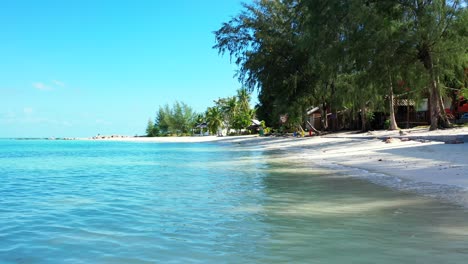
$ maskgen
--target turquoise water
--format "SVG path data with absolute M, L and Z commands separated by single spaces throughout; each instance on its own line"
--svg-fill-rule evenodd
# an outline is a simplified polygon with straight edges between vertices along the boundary
M 202 143 L 194 144 L 172 144 L 77 141 L 30 141 L 0 140 L 0 263 L 465 263 L 468 256 L 468 212 L 460 207 L 411 194 L 394 191 L 360 180 L 313 168 L 312 164 L 287 162 L 282 159 L 287 153 L 252 150 L 248 147 Z

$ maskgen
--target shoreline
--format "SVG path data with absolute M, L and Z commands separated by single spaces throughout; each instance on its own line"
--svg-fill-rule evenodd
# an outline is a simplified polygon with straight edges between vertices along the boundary
M 211 142 L 223 144 L 231 144 L 244 148 L 255 150 L 280 150 L 290 153 L 289 157 L 312 167 L 316 166 L 333 170 L 339 173 L 362 179 L 397 190 L 412 192 L 435 198 L 468 207 L 468 144 L 463 144 L 468 142 L 468 127 L 431 131 L 425 129 L 418 129 L 404 130 L 403 136 L 397 131 L 374 131 L 366 133 L 343 132 L 303 138 L 285 137 L 260 137 L 256 135 L 246 136 L 220 137 L 213 136 L 187 137 L 135 138 L 123 138 L 97 139 L 97 141 L 126 141 L 131 142 L 178 143 L 192 143 Z

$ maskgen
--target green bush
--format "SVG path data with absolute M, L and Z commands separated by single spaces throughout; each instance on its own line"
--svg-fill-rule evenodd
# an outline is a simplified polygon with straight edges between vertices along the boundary
M 388 118 L 386 121 L 385 119 L 384 125 L 384 129 L 389 129 L 390 127 L 390 121 Z
M 366 117 L 368 122 L 370 122 L 374 121 L 375 117 L 374 112 L 368 111 L 370 112 L 366 112 Z

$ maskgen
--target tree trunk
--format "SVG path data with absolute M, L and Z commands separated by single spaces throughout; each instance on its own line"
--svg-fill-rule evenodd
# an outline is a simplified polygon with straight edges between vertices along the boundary
M 399 129 L 397 124 L 395 116 L 394 103 L 393 83 L 392 80 L 391 75 L 389 75 L 390 80 L 389 87 L 389 99 L 390 123 L 389 130 L 395 130 Z
M 427 50 L 422 51 L 425 53 L 424 60 L 424 64 L 425 68 L 429 71 L 430 81 L 429 91 L 431 103 L 431 107 L 430 112 L 431 116 L 430 118 L 431 122 L 430 126 L 430 130 L 434 130 L 438 129 L 438 124 L 440 113 L 440 108 L 438 88 L 437 82 L 434 71 L 434 67 L 431 55 L 429 51 Z
M 430 103 L 430 130 L 434 130 L 438 129 L 438 123 L 440 115 L 440 106 L 439 99 L 438 86 L 434 70 L 434 67 L 430 48 L 427 43 L 422 43 L 419 48 L 418 53 L 418 57 L 421 61 L 429 74 L 430 79 L 430 83 L 428 89 L 430 97 L 429 99 Z
M 451 128 L 452 126 L 452 125 L 449 119 L 445 110 L 445 106 L 443 100 L 443 98 L 440 92 L 440 90 L 438 90 L 438 96 L 439 100 L 438 101 L 440 105 L 441 113 L 439 117 L 440 118 L 440 122 L 443 128 Z M 439 85 L 440 81 L 439 76 L 437 76 L 437 82 Z
M 431 109 L 430 110 L 430 119 L 431 123 L 430 126 L 430 130 L 434 130 L 438 129 L 438 121 L 440 112 L 438 100 L 436 91 L 435 91 L 437 88 L 437 84 L 436 86 L 435 81 L 431 80 L 430 91 L 430 99 L 431 103 L 430 105 Z
M 330 104 L 330 112 L 332 113 L 331 118 L 331 129 L 334 133 L 337 129 L 337 111 L 335 107 L 334 108 L 334 104 Z M 331 87 L 331 102 L 334 102 L 335 92 L 335 86 L 334 82 L 332 82 Z
M 445 107 L 444 105 L 442 96 L 438 90 L 438 102 L 440 106 L 441 111 L 440 112 L 440 116 L 439 116 L 441 124 L 443 128 L 448 128 L 452 127 L 452 125 L 449 120 L 445 111 Z
M 438 89 L 438 85 L 436 79 L 432 77 L 434 77 L 433 70 L 431 72 L 430 101 L 431 99 L 431 112 L 430 110 L 431 118 L 431 123 L 430 130 L 436 130 L 439 125 L 439 120 L 442 128 L 450 128 L 451 124 L 445 112 L 443 101 L 442 97 Z
M 328 130 L 328 125 L 327 108 L 327 104 L 325 103 L 322 104 L 321 113 L 322 129 L 323 130 Z

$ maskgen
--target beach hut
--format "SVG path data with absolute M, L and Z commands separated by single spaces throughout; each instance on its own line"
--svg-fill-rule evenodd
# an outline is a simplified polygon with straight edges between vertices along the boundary
M 197 125 L 196 126 L 197 129 L 200 129 L 200 136 L 203 136 L 203 131 L 206 127 L 207 129 L 207 123 L 205 122 L 203 123 L 201 123 Z
M 246 128 L 252 132 L 258 132 L 261 127 L 261 122 L 259 120 L 255 119 L 251 119 L 251 125 Z
M 322 128 L 321 121 L 321 117 L 320 108 L 318 107 L 312 107 L 307 111 L 308 121 L 307 119 L 309 128 L 311 126 L 315 128 L 320 130 Z
M 429 102 L 427 98 L 420 100 L 420 102 L 416 102 L 415 100 L 407 98 L 397 98 L 394 103 L 395 107 L 395 117 L 399 127 L 405 127 L 407 128 L 419 125 L 426 125 L 430 123 Z

